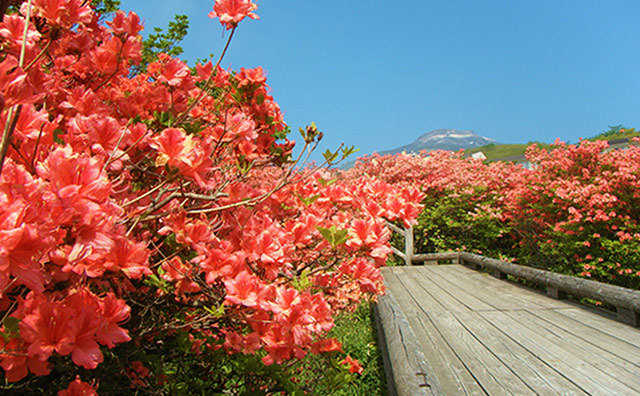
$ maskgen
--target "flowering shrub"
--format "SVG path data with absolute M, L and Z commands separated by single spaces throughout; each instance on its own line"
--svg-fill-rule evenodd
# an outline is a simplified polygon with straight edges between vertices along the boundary
M 390 184 L 400 186 L 418 186 L 425 194 L 424 209 L 415 228 L 416 247 L 421 253 L 448 250 L 465 250 L 570 274 L 640 289 L 640 255 L 639 202 L 640 148 L 636 144 L 625 150 L 607 150 L 607 143 L 584 141 L 575 146 L 557 142 L 550 151 L 533 146 L 528 149 L 527 157 L 536 166 L 531 170 L 500 162 L 486 163 L 454 153 L 439 151 L 417 155 L 374 156 L 362 159 L 352 171 L 353 177 L 363 174 L 376 176 Z
M 392 188 L 388 183 L 368 177 L 337 179 L 330 170 L 300 168 L 279 107 L 270 95 L 262 68 L 225 71 L 218 62 L 197 65 L 193 70 L 180 60 L 164 54 L 134 77 L 128 71 L 141 60 L 140 18 L 134 13 L 118 12 L 104 25 L 89 2 L 81 0 L 37 0 L 19 2 L 0 24 L 3 60 L 0 64 L 0 91 L 2 138 L 0 145 L 0 284 L 0 366 L 12 392 L 70 395 L 138 391 L 182 393 L 239 389 L 246 392 L 295 391 L 293 382 L 286 382 L 286 373 L 272 368 L 310 353 L 331 353 L 336 350 L 323 337 L 332 326 L 334 313 L 361 299 L 384 292 L 379 269 L 389 253 L 389 232 L 382 219 L 411 223 L 419 213 L 422 196 L 414 187 Z M 255 4 L 248 0 L 216 1 L 211 15 L 233 33 L 243 17 L 257 18 Z M 301 130 L 305 150 L 314 147 L 323 135 L 313 126 Z M 343 357 L 349 371 L 360 371 L 358 362 Z M 330 162 L 349 149 L 325 154 Z M 244 366 L 246 382 L 235 372 Z M 263 372 L 267 380 L 255 380 Z
M 534 171 L 524 173 L 520 184 L 509 193 L 506 218 L 522 231 L 519 243 L 523 258 L 548 268 L 556 268 L 561 271 L 632 288 L 640 288 L 640 228 L 638 210 L 640 203 L 640 149 L 636 144 L 624 150 L 607 150 L 607 143 L 603 141 L 584 141 L 577 145 L 568 145 L 558 141 L 553 151 L 541 150 L 534 146 L 529 149 L 527 155 L 537 166 Z
M 424 209 L 419 216 L 418 225 L 414 226 L 415 247 L 417 252 L 428 253 L 455 250 L 470 250 L 487 255 L 500 256 L 507 246 L 511 246 L 510 225 L 502 221 L 504 198 L 503 192 L 517 182 L 521 168 L 513 165 L 499 162 L 488 164 L 474 158 L 463 158 L 462 154 L 439 150 L 418 155 L 399 154 L 381 157 L 377 155 L 361 159 L 352 171 L 356 175 L 364 174 L 376 175 L 382 180 L 393 185 L 406 186 L 418 186 L 424 194 Z

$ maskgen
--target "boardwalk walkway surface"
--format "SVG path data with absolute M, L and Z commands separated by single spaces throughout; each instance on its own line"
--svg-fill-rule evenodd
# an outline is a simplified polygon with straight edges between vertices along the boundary
M 376 305 L 379 328 L 384 338 L 383 348 L 390 359 L 384 359 L 388 375 L 395 385 L 391 392 L 403 395 L 640 395 L 640 329 L 615 321 L 598 310 L 585 307 L 569 301 L 552 299 L 541 293 L 508 281 L 496 279 L 482 272 L 456 264 L 408 267 L 388 267 L 383 269 L 387 293 Z

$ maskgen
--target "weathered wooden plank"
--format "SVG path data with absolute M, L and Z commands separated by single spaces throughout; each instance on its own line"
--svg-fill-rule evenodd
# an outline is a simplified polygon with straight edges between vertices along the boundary
M 466 290 L 459 288 L 455 281 L 451 282 L 440 275 L 451 266 L 439 267 L 422 267 L 412 272 L 416 287 L 421 287 L 427 292 L 434 294 L 436 299 L 446 298 L 448 294 L 454 301 L 447 299 L 449 308 L 452 309 L 454 304 L 458 305 L 461 304 L 471 310 L 480 310 L 495 309 L 496 307 L 478 298 L 472 293 L 478 290 Z M 455 309 L 456 312 L 461 309 Z
M 559 310 L 558 313 L 598 330 L 625 342 L 631 343 L 636 346 L 640 346 L 640 330 L 623 323 L 618 322 L 613 319 L 615 316 L 609 312 L 600 309 L 574 305 L 574 309 Z
M 434 282 L 445 287 L 448 291 L 466 304 L 474 301 L 480 301 L 485 307 L 476 303 L 473 307 L 474 310 L 501 309 L 501 310 L 522 308 L 524 306 L 536 306 L 527 301 L 523 301 L 519 296 L 509 296 L 509 283 L 499 281 L 485 275 L 486 279 L 483 283 L 471 278 L 468 273 L 458 273 L 454 272 L 452 267 L 449 271 L 432 271 L 428 274 Z M 459 268 L 463 271 L 475 272 L 476 271 L 464 268 Z M 507 296 L 512 298 L 505 298 Z
M 576 384 L 589 393 L 596 395 L 639 395 L 637 388 L 625 384 L 626 378 L 621 381 L 617 377 L 620 371 L 613 365 L 607 363 L 594 354 L 585 355 L 581 349 L 563 339 L 556 334 L 549 332 L 546 328 L 528 320 L 523 311 L 480 311 L 479 314 L 494 325 L 498 329 L 528 350 L 542 359 L 549 365 Z M 606 367 L 609 371 L 602 371 Z
M 585 391 L 548 365 L 536 355 L 532 353 L 494 327 L 476 312 L 470 314 L 456 313 L 454 315 L 470 333 L 506 366 L 510 368 L 527 386 L 537 394 L 542 395 L 562 394 L 567 395 L 587 395 Z
M 474 271 L 454 265 L 426 267 L 396 267 L 384 269 L 385 283 L 398 301 L 397 306 L 403 311 L 430 368 L 445 394 L 577 394 L 611 394 L 640 395 L 640 330 L 594 314 L 572 302 L 554 300 L 510 282 L 498 281 Z M 509 303 L 499 303 L 500 299 L 507 299 Z M 495 308 L 506 309 L 503 313 Z
M 405 285 L 407 289 L 411 292 L 425 311 L 430 313 L 434 312 L 451 311 L 471 311 L 472 307 L 466 305 L 455 299 L 443 288 L 426 277 L 421 276 L 425 271 L 432 267 L 414 267 L 410 268 L 398 268 L 395 273 L 398 277 Z M 440 304 L 439 305 L 427 304 L 432 299 Z
M 633 310 L 621 307 L 617 307 L 617 318 L 621 321 L 630 325 L 636 327 L 640 326 L 640 313 Z
M 383 269 L 387 290 L 393 292 L 400 306 L 411 326 L 418 340 L 422 350 L 443 392 L 450 395 L 487 395 L 477 383 L 460 360 L 449 347 L 428 317 L 421 309 L 406 288 L 395 275 L 399 267 Z M 433 299 L 429 305 L 434 306 L 441 305 Z M 426 302 L 420 299 L 421 303 Z
M 431 395 L 441 395 L 442 393 L 429 365 L 421 352 L 416 338 L 399 305 L 393 295 L 393 291 L 389 290 L 386 296 L 380 297 L 374 309 L 379 327 L 378 331 L 383 351 L 384 362 L 387 379 L 389 394 L 393 396 Z
M 447 271 L 439 271 L 439 275 L 446 278 L 450 282 L 458 283 L 458 287 L 467 289 L 473 292 L 476 297 L 499 309 L 543 308 L 567 308 L 566 302 L 548 298 L 542 293 L 511 282 L 500 281 L 492 277 L 485 273 L 476 271 L 465 267 L 461 265 L 453 265 L 443 268 Z
M 527 311 L 512 311 L 505 313 L 516 321 L 536 331 L 540 336 L 548 340 L 554 345 L 575 356 L 580 359 L 587 361 L 595 368 L 604 374 L 612 376 L 617 381 L 633 388 L 640 383 L 640 371 L 637 366 L 605 350 L 601 350 L 582 339 L 556 325 L 541 320 Z M 591 375 L 599 375 L 599 373 L 591 371 Z M 638 388 L 638 394 L 640 394 L 640 388 Z
M 640 291 L 579 278 L 514 264 L 465 252 L 460 254 L 461 260 L 476 263 L 491 271 L 498 271 L 531 281 L 541 285 L 554 288 L 579 297 L 586 297 L 611 304 L 618 308 L 622 308 L 621 312 L 632 311 L 640 314 Z M 632 318 L 635 323 L 636 315 L 622 314 L 622 318 Z
M 581 359 L 588 360 L 591 364 L 602 372 L 612 376 L 617 381 L 626 385 L 631 388 L 636 390 L 636 394 L 640 395 L 640 371 L 637 366 L 607 350 L 599 350 L 591 344 L 556 325 L 546 324 L 528 312 L 524 311 L 513 312 L 508 314 L 515 316 L 517 320 L 525 321 L 527 325 L 543 327 L 550 334 L 556 337 L 561 341 L 564 346 L 565 350 L 569 350 Z
M 452 312 L 437 312 L 429 315 L 435 326 L 456 355 L 462 360 L 470 372 L 487 394 L 492 395 L 521 395 L 536 394 L 521 379 L 520 377 L 494 355 L 465 328 L 456 318 Z M 458 313 L 458 315 L 471 315 L 468 313 Z
M 471 282 L 477 282 L 479 288 L 494 289 L 499 288 L 504 295 L 505 299 L 523 299 L 544 309 L 565 308 L 565 301 L 560 301 L 550 298 L 542 291 L 533 289 L 518 283 L 509 281 L 500 280 L 498 283 L 496 278 L 491 276 L 487 272 L 476 271 L 461 265 L 451 270 L 464 276 Z
M 545 322 L 550 326 L 558 327 L 571 334 L 571 338 L 575 338 L 583 340 L 594 347 L 593 353 L 605 352 L 616 356 L 627 361 L 633 365 L 632 370 L 638 375 L 640 375 L 640 347 L 612 336 L 608 332 L 600 331 L 572 318 L 570 318 L 555 310 L 542 310 L 532 311 L 528 311 L 540 320 Z M 629 327 L 629 332 L 640 332 L 636 329 Z
M 541 290 L 537 290 L 516 282 L 510 281 L 502 281 L 498 283 L 505 283 L 509 285 L 505 292 L 509 295 L 505 298 L 514 299 L 522 298 L 534 303 L 543 309 L 559 309 L 566 308 L 567 301 L 559 301 L 558 299 L 550 298 L 548 294 Z M 469 278 L 481 282 L 485 282 L 489 284 L 496 285 L 495 279 L 484 272 L 472 271 L 476 273 L 469 274 Z
M 456 302 L 470 309 L 489 310 L 494 308 L 480 301 L 474 300 L 474 296 L 458 288 L 451 282 L 446 282 L 436 275 L 444 273 L 453 266 L 444 266 L 440 267 L 428 267 L 404 268 L 397 271 L 402 274 L 399 278 L 419 302 L 425 301 L 425 293 L 428 293 L 444 307 L 453 313 L 455 318 L 466 317 L 469 321 L 459 321 L 461 326 L 466 328 L 466 334 L 449 319 L 444 319 L 451 313 L 439 311 L 429 314 L 436 327 L 479 382 L 489 394 L 507 394 L 511 391 L 520 394 L 539 391 L 543 394 L 551 394 L 544 390 L 558 389 L 567 394 L 585 394 L 580 388 L 568 381 L 557 372 L 551 369 L 529 352 L 528 356 L 520 354 L 519 359 L 527 362 L 518 364 L 518 360 L 505 358 L 511 363 L 517 366 L 518 370 L 511 368 L 498 358 L 503 356 L 504 349 L 527 351 L 512 341 L 508 348 L 501 349 L 495 345 L 496 336 L 501 333 L 495 331 L 482 334 L 483 338 L 479 339 L 466 327 L 469 322 L 476 324 L 483 320 L 477 316 L 472 320 L 474 313 L 454 306 Z M 487 339 L 501 353 L 497 357 L 484 343 Z M 504 389 L 499 388 L 510 383 L 515 386 Z M 504 286 L 505 282 L 490 280 L 496 284 Z M 526 367 L 537 367 L 539 373 Z M 501 381 L 501 385 L 496 385 L 495 378 Z M 495 293 L 496 298 L 501 299 L 500 293 Z M 547 298 L 536 294 L 536 298 Z M 483 346 L 474 345 L 473 340 Z M 541 374 L 545 376 L 545 380 L 540 379 Z M 508 338 L 502 334 L 503 340 Z M 415 274 L 415 279 L 409 276 Z M 451 289 L 457 289 L 454 293 Z M 506 286 L 513 286 L 507 283 Z M 526 380 L 521 377 L 526 376 Z

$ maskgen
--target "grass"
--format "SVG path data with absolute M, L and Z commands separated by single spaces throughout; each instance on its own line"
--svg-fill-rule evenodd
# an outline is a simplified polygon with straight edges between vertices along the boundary
M 335 395 L 353 396 L 360 395 L 373 395 L 386 396 L 386 383 L 381 352 L 379 348 L 374 316 L 369 302 L 363 302 L 353 313 L 347 312 L 339 317 L 332 334 L 342 342 L 345 352 L 360 362 L 364 369 L 362 374 L 354 382 L 340 391 L 329 393 Z
M 526 148 L 535 143 L 540 147 L 548 149 L 552 146 L 549 144 L 538 142 L 529 142 L 525 144 L 492 144 L 465 150 L 465 154 L 470 155 L 481 151 L 487 158 L 487 160 L 492 161 L 525 154 Z M 640 136 L 640 132 L 633 129 L 629 129 L 624 132 L 620 132 L 611 134 L 601 134 L 585 140 L 595 141 L 600 140 L 612 140 L 636 137 Z
M 315 395 L 350 396 L 387 396 L 385 375 L 381 352 L 378 346 L 378 341 L 372 309 L 368 301 L 364 301 L 352 312 L 344 312 L 336 319 L 334 328 L 330 332 L 329 337 L 335 337 L 342 343 L 344 352 L 353 358 L 358 360 L 363 368 L 362 374 L 350 374 L 336 385 L 336 381 L 325 380 L 318 382 L 313 386 Z M 321 371 L 326 369 L 327 363 L 322 356 L 314 356 L 308 355 L 303 364 L 304 369 L 299 376 L 302 381 L 312 380 Z
M 606 141 L 613 140 L 627 138 L 637 137 L 640 136 L 640 132 L 636 131 L 635 132 L 635 128 L 625 132 L 621 132 L 613 134 L 607 135 L 599 135 L 595 137 L 586 140 L 598 141 L 596 140 L 608 140 Z
M 513 156 L 524 155 L 526 148 L 534 143 L 538 145 L 539 147 L 548 148 L 548 144 L 537 142 L 530 142 L 526 144 L 499 144 L 501 145 L 491 144 L 471 149 L 465 150 L 465 154 L 470 155 L 474 153 L 482 151 L 482 152 L 487 158 L 487 160 L 497 160 Z

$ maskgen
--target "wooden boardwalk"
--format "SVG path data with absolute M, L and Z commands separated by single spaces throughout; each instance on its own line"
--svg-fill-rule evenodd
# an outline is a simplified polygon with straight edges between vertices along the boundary
M 382 269 L 388 293 L 376 305 L 379 329 L 382 334 L 388 378 L 395 384 L 390 393 L 401 395 L 623 395 L 640 395 L 640 330 L 614 320 L 599 310 L 585 307 L 565 300 L 554 300 L 544 294 L 505 280 L 500 280 L 461 265 L 454 264 L 410 267 L 389 267 Z

